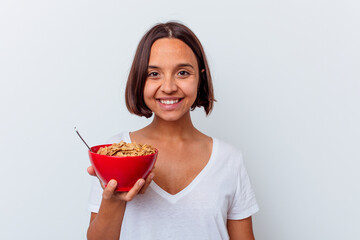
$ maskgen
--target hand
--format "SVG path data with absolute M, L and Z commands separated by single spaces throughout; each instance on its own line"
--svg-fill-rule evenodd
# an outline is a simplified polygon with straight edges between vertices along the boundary
M 145 192 L 152 180 L 154 176 L 154 172 L 150 172 L 150 173 L 146 179 L 147 180 L 141 179 L 139 179 L 130 190 L 129 192 L 119 192 L 115 191 L 116 189 L 117 183 L 115 179 L 110 180 L 106 187 L 105 187 L 100 179 L 99 180 L 102 188 L 104 189 L 103 194 L 103 198 L 105 199 L 112 200 L 110 199 L 125 201 L 131 201 L 137 194 L 141 194 L 145 193 Z M 89 166 L 87 169 L 89 175 L 97 177 L 97 176 L 93 167 Z

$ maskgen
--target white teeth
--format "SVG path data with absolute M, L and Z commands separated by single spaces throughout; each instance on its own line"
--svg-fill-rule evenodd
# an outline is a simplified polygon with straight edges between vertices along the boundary
M 178 100 L 180 99 L 175 99 L 177 100 L 161 100 L 159 101 L 163 104 L 170 104 L 168 105 L 173 104 L 174 104 L 180 101 Z

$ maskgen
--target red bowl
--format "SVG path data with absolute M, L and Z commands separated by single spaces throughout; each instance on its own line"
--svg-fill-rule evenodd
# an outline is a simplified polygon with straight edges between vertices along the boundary
M 97 175 L 100 179 L 106 186 L 111 179 L 115 179 L 117 182 L 117 191 L 129 191 L 140 178 L 146 179 L 146 178 L 151 171 L 155 163 L 158 153 L 157 148 L 155 153 L 150 155 L 138 156 L 108 156 L 95 153 L 99 150 L 99 148 L 112 145 L 113 144 L 105 144 L 91 147 L 91 151 L 89 151 L 89 155 L 91 163 Z

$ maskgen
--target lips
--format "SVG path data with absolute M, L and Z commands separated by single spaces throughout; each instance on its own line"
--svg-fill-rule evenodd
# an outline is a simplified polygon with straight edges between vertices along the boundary
M 161 104 L 168 105 L 172 105 L 178 103 L 183 99 L 181 98 L 173 98 L 169 99 L 157 99 Z
M 174 104 L 180 101 L 178 100 L 180 99 L 175 99 L 177 100 L 161 100 L 159 101 L 163 104 L 169 105 L 170 104 Z
M 183 98 L 159 98 L 157 99 L 156 99 L 159 104 L 159 106 L 162 110 L 169 111 L 174 111 L 179 109 L 182 104 L 182 102 Z

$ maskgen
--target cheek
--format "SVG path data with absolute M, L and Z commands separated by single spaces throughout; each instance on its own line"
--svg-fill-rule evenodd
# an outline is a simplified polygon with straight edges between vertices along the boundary
M 198 85 L 197 81 L 192 82 L 194 83 L 188 84 L 183 86 L 182 88 L 184 92 L 185 93 L 190 97 L 196 99 L 198 90 Z
M 145 82 L 144 91 L 144 97 L 145 99 L 150 97 L 154 94 L 152 94 L 153 90 L 153 88 L 150 83 L 149 85 L 148 82 Z
M 145 82 L 144 91 L 143 90 L 144 97 L 143 95 L 145 104 L 149 107 L 149 103 L 151 106 L 151 103 L 155 96 L 156 92 L 158 88 L 159 87 L 155 84 L 149 83 L 150 82 Z

